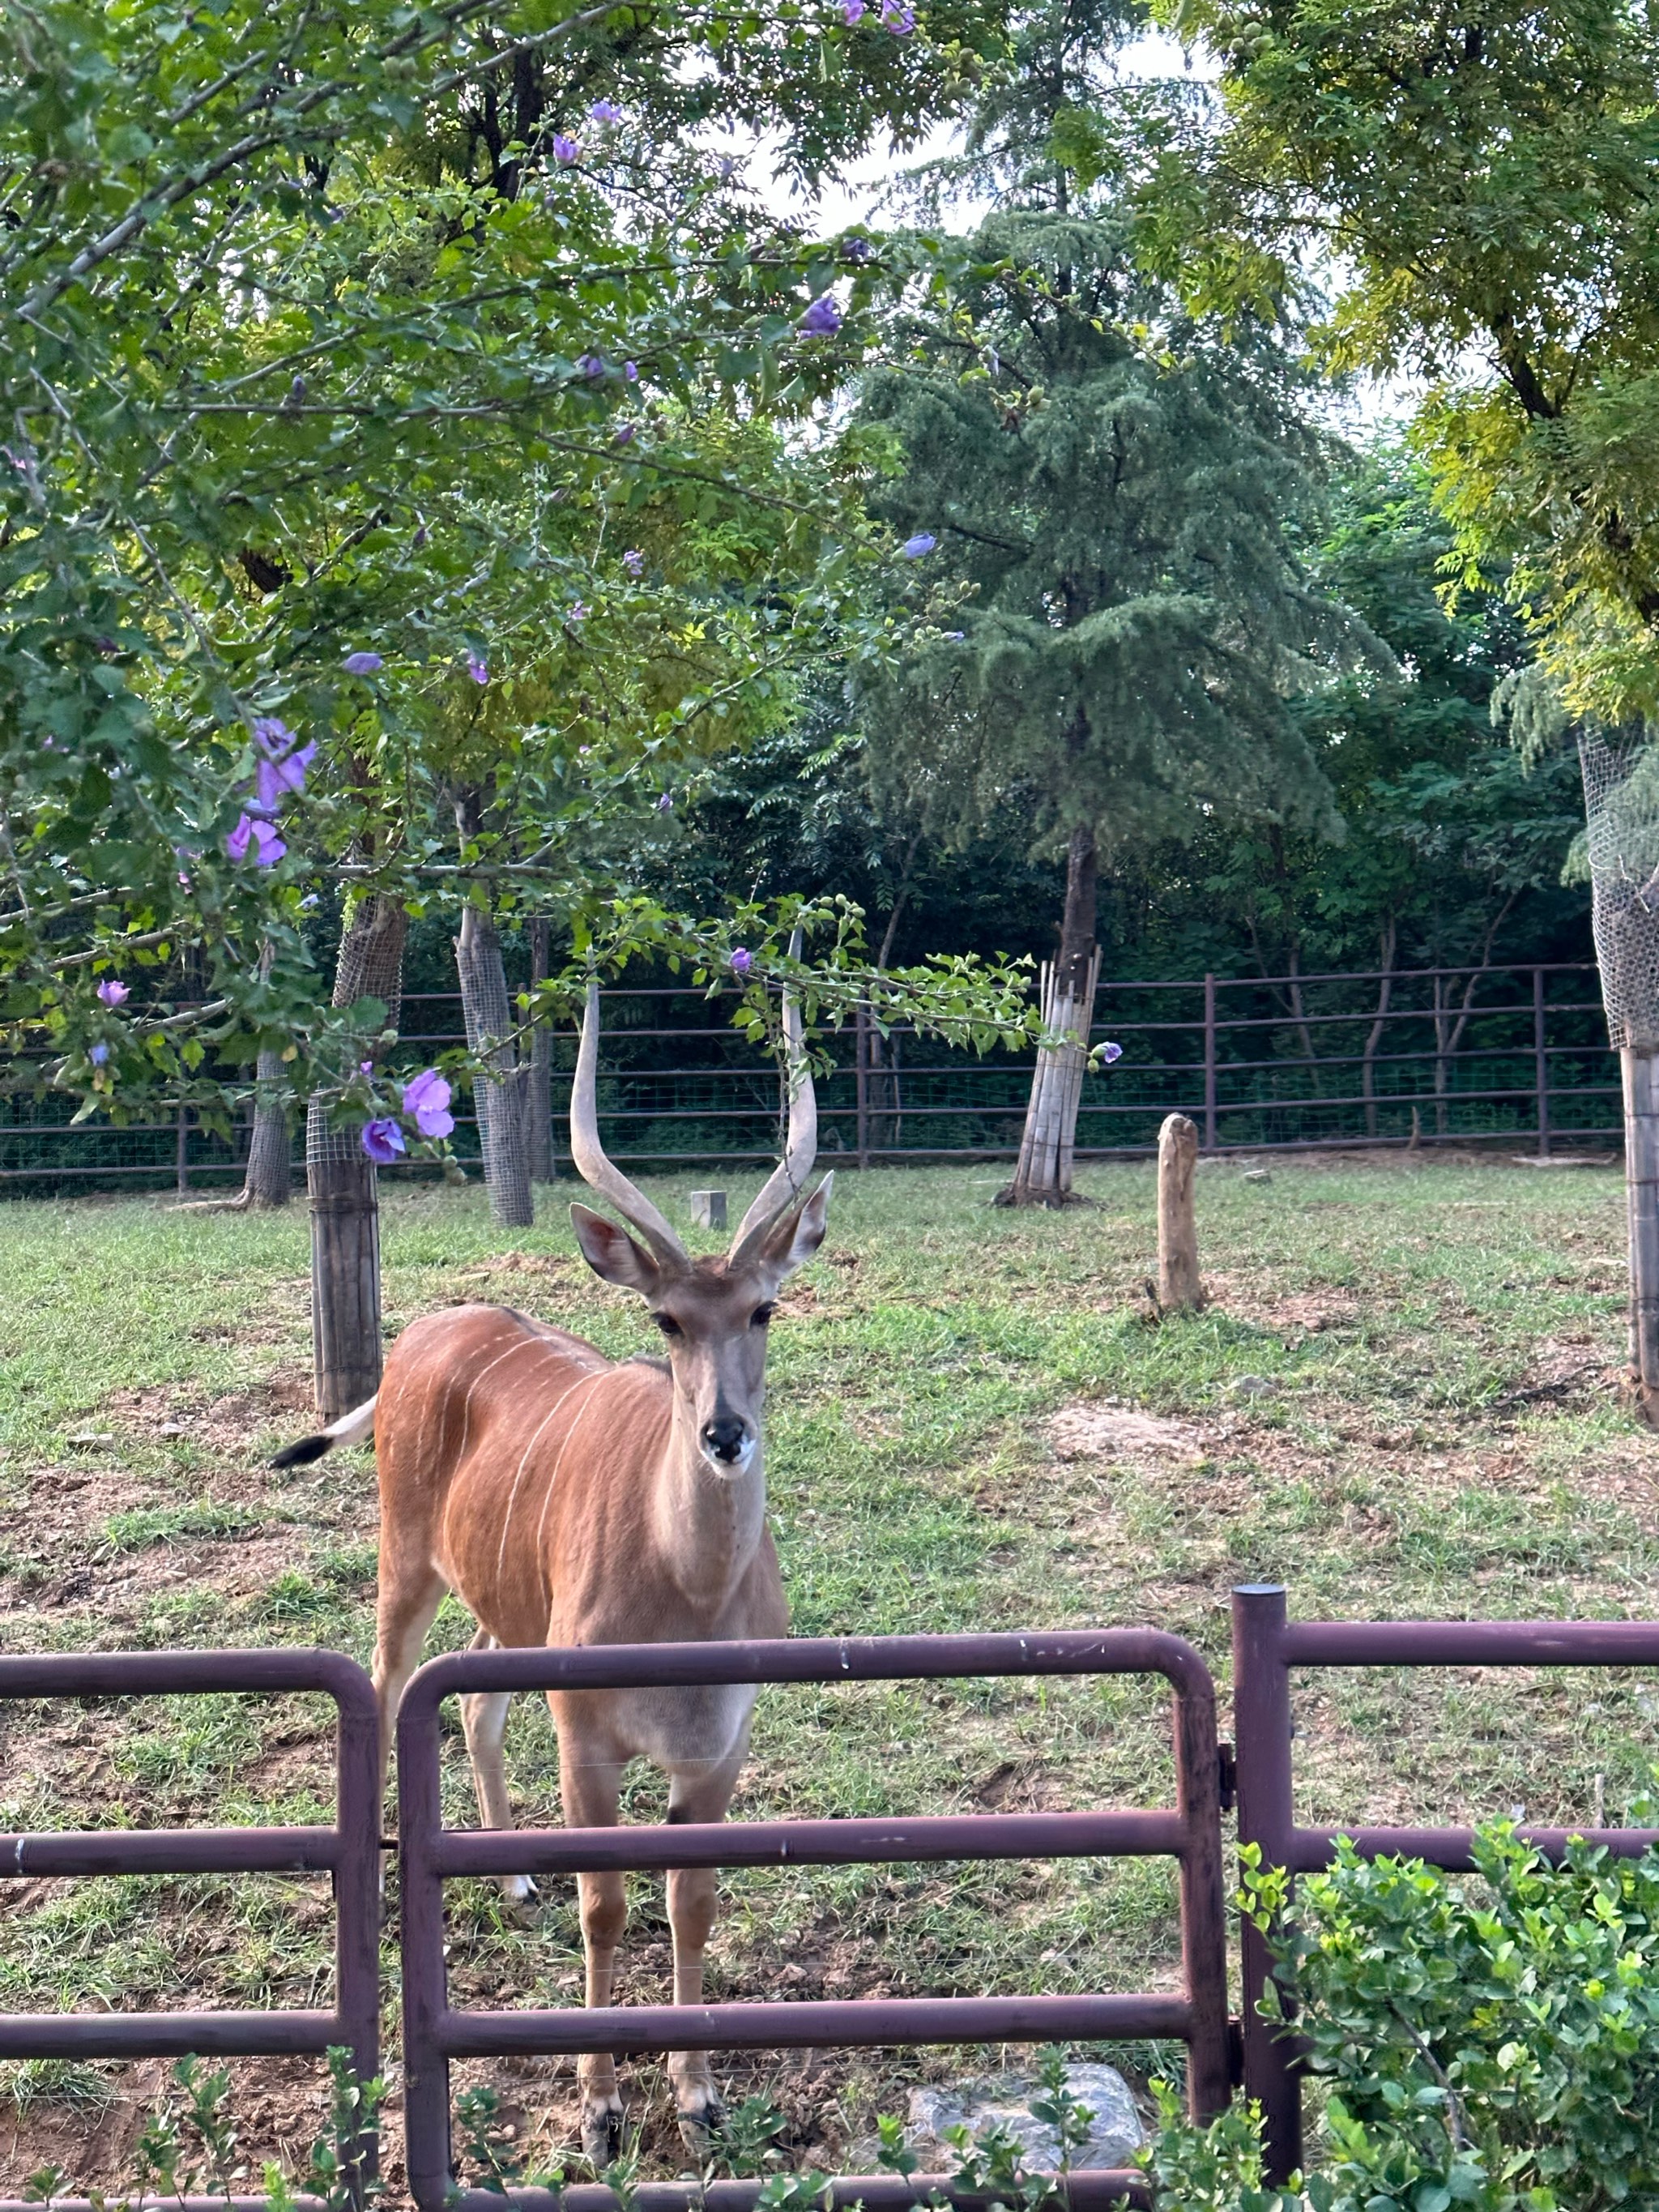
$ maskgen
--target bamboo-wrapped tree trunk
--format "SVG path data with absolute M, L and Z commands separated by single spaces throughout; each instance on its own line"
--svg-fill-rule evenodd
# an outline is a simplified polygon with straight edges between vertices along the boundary
M 527 1105 L 526 1148 L 531 1181 L 546 1184 L 555 1179 L 556 1166 L 551 1117 L 552 1037 L 550 1024 L 538 1020 L 532 1031 Z M 536 919 L 530 926 L 532 985 L 546 981 L 549 973 L 550 923 L 544 919 Z
M 288 1205 L 291 1190 L 290 1119 L 288 1107 L 281 1094 L 285 1069 L 281 1051 L 274 1048 L 262 1048 L 258 1055 L 254 1115 L 242 1195 L 244 1206 L 252 1210 L 274 1209 Z
M 331 1129 L 325 1103 L 313 1099 L 307 1115 L 307 1171 L 311 1213 L 313 1345 L 318 1412 L 330 1420 L 361 1404 L 378 1389 L 382 1368 L 377 1176 L 356 1130 Z M 341 1008 L 369 996 L 386 1004 L 387 1026 L 395 1029 L 399 1020 L 407 914 L 399 900 L 376 895 L 361 900 L 349 914 L 340 945 L 332 1004 Z
M 1042 969 L 1042 1012 L 1047 1030 L 1073 1035 L 1079 1042 L 1039 1050 L 1014 1179 L 998 1196 L 997 1204 L 1061 1206 L 1071 1201 L 1075 1133 L 1101 957 L 1094 940 L 1098 872 L 1093 829 L 1074 830 L 1068 846 L 1066 899 L 1059 957 Z
M 455 947 L 468 1047 L 482 1064 L 473 1083 L 485 1178 L 494 1218 L 504 1225 L 529 1226 L 534 1220 L 528 1137 L 533 1066 L 507 1039 L 514 1024 L 507 986 L 499 933 L 486 908 L 476 898 L 466 904 Z

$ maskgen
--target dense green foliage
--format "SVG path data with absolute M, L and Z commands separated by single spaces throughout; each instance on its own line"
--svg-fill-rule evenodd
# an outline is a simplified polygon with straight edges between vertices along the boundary
M 1467 574 L 1513 562 L 1513 590 L 1540 629 L 1548 665 L 1573 707 L 1619 721 L 1659 704 L 1659 533 L 1655 526 L 1654 345 L 1659 297 L 1653 177 L 1659 142 L 1659 46 L 1650 11 L 1620 0 L 1534 7 L 1503 0 L 1426 10 L 1405 0 L 1348 0 L 1327 8 L 1272 0 L 1174 0 L 1165 19 L 1220 58 L 1225 122 L 1191 165 L 1171 152 L 1141 202 L 1148 244 L 1200 300 L 1281 300 L 1311 258 L 1336 290 L 1318 339 L 1330 365 L 1392 376 L 1404 368 L 1428 382 L 1417 434 L 1431 459 Z
M 1453 1879 L 1416 1861 L 1364 1861 L 1343 1841 L 1332 1869 L 1298 1882 L 1280 1948 L 1312 2074 L 1329 2084 L 1321 2143 L 1304 2190 L 1281 2194 L 1261 2185 L 1260 2147 L 1249 2114 L 1237 2110 L 1206 2132 L 1184 2127 L 1174 2112 L 1151 2161 L 1170 2212 L 1596 2212 L 1659 2202 L 1659 1856 L 1620 1859 L 1577 1841 L 1553 1869 L 1501 1821 L 1479 1832 L 1474 1880 Z M 1287 1902 L 1285 1876 L 1246 1853 L 1244 1904 L 1263 1926 L 1273 1924 Z

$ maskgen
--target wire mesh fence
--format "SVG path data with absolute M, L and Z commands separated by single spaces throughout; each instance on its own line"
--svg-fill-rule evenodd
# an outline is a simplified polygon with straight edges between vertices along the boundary
M 1134 1156 L 1154 1149 L 1159 1121 L 1172 1110 L 1191 1115 L 1208 1152 L 1522 1140 L 1539 1152 L 1620 1139 L 1619 1068 L 1607 1041 L 1596 969 L 1590 963 L 1102 983 L 1093 1036 L 1123 1046 L 1116 1065 L 1086 1078 L 1077 1133 L 1079 1158 Z M 613 1159 L 644 1169 L 758 1160 L 775 1154 L 782 1104 L 780 1077 L 731 1026 L 733 997 L 666 984 L 605 991 L 600 1101 L 603 1141 Z M 830 1040 L 836 1066 L 817 1084 L 821 1159 L 848 1164 L 1016 1155 L 1031 1078 L 1030 1054 L 957 1052 L 901 1028 L 884 1036 L 861 1023 Z M 249 1127 L 229 1142 L 180 1116 L 129 1125 L 69 1124 L 74 1102 L 49 1095 L 10 1097 L 0 1124 L 0 1183 L 25 1196 L 78 1188 L 222 1186 L 242 1174 Z M 407 994 L 403 1041 L 428 1059 L 465 1042 L 459 993 Z M 556 1167 L 568 1165 L 562 1137 L 576 1043 L 574 1030 L 553 1036 L 550 1098 Z M 454 1147 L 463 1160 L 479 1157 L 476 1116 L 459 1115 Z M 384 1172 L 397 1176 L 433 1171 L 418 1164 Z

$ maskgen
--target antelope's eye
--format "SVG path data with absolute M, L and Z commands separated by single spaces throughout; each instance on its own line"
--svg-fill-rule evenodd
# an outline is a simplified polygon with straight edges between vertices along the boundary
M 769 1324 L 774 1315 L 775 1309 L 772 1304 L 767 1304 L 757 1308 L 751 1316 L 751 1327 L 764 1328 Z
M 684 1333 L 678 1322 L 671 1316 L 664 1312 L 657 1312 L 651 1316 L 664 1337 L 672 1339 L 681 1337 Z

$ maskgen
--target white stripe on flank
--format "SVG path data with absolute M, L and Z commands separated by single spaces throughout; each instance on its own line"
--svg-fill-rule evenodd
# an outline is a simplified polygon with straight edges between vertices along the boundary
M 549 1477 L 542 1512 L 539 1516 L 532 1557 L 539 1559 L 546 1516 L 550 1508 L 562 1459 L 588 1407 L 586 1403 L 578 1412 L 568 1429 Z M 624 1364 L 600 1370 L 598 1375 L 586 1379 L 593 1380 L 625 1371 Z
M 515 1352 L 527 1348 L 556 1353 L 562 1349 L 546 1340 L 536 1337 L 520 1337 L 486 1365 L 470 1382 L 464 1405 L 464 1419 L 461 1442 L 456 1462 L 458 1467 L 465 1460 L 470 1433 L 470 1417 L 471 1396 L 477 1387 L 494 1368 Z
M 611 1370 L 607 1368 L 592 1371 L 580 1376 L 563 1391 L 533 1432 L 519 1463 L 503 1518 L 497 1564 L 498 1579 L 502 1576 L 510 1522 L 531 1455 L 546 1427 L 569 1396 L 585 1382 Z M 550 1495 L 552 1480 L 550 1476 Z

